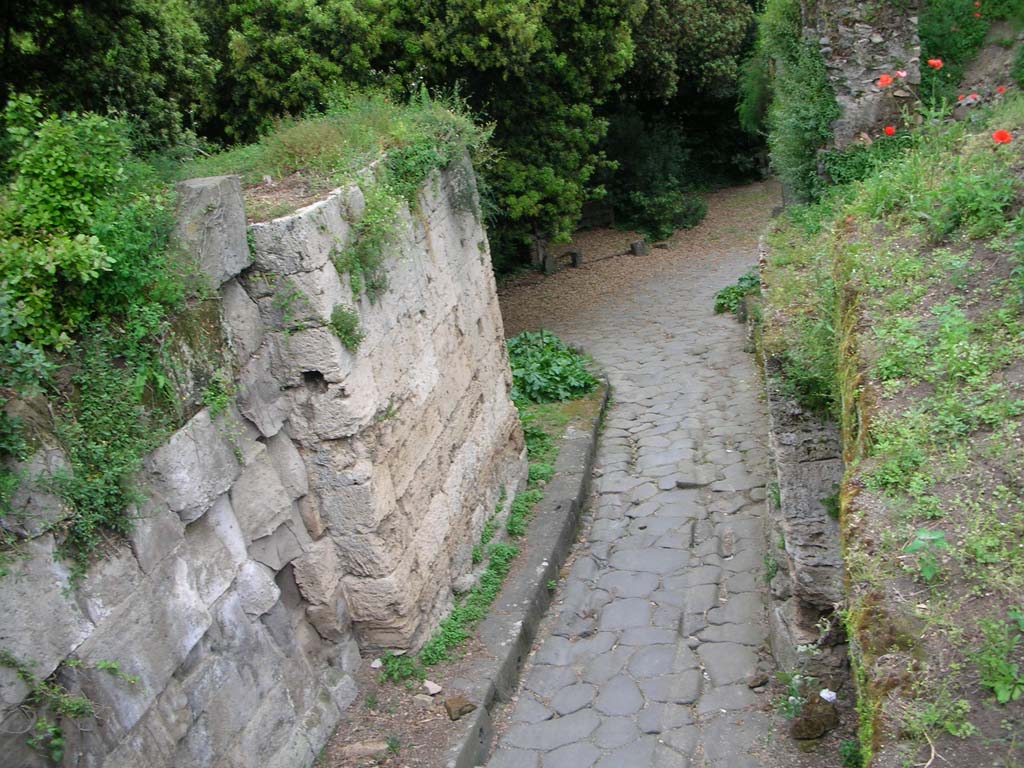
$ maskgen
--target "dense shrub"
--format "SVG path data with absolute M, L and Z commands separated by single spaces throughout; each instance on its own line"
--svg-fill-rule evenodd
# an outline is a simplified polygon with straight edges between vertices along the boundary
M 696 193 L 668 189 L 664 191 L 652 193 L 634 192 L 630 193 L 619 209 L 621 213 L 620 224 L 640 232 L 655 240 L 662 240 L 668 238 L 677 230 L 696 226 L 705 216 L 707 209 L 706 201 Z
M 541 332 L 524 332 L 507 341 L 513 380 L 513 401 L 538 403 L 576 399 L 592 391 L 597 386 L 597 379 L 587 370 L 584 358 L 551 333 Z

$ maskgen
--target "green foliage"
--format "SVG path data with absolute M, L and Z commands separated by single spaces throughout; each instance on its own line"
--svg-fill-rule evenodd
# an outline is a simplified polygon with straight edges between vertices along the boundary
M 771 72 L 770 59 L 765 53 L 763 45 L 759 45 L 743 63 L 741 67 L 739 82 L 739 99 L 737 105 L 737 111 L 740 127 L 751 135 L 759 135 L 765 132 L 768 109 L 771 98 Z
M 974 59 L 982 46 L 991 21 L 989 7 L 981 18 L 974 16 L 977 10 L 970 0 L 929 0 L 924 3 L 919 18 L 919 31 L 921 42 L 921 54 L 922 94 L 933 103 L 953 102 L 967 67 Z M 940 71 L 925 65 L 926 60 L 940 58 L 945 64 Z
M 343 305 L 337 305 L 331 313 L 330 328 L 350 352 L 355 352 L 366 335 L 359 325 L 359 316 L 357 312 Z
M 635 63 L 628 77 L 628 83 L 642 95 L 653 100 L 668 101 L 680 91 L 692 92 L 694 87 L 711 94 L 724 92 L 731 96 L 734 92 L 744 45 L 754 21 L 753 11 L 748 0 L 651 0 L 634 32 L 636 49 Z
M 726 287 L 718 292 L 715 297 L 714 310 L 716 314 L 727 312 L 739 314 L 744 298 L 748 295 L 758 293 L 760 289 L 760 274 L 756 266 L 740 277 L 735 285 Z
M 420 652 L 422 663 L 427 666 L 432 666 L 449 658 L 449 652 L 464 642 L 478 623 L 484 619 L 490 606 L 500 591 L 502 584 L 519 552 L 515 546 L 499 543 L 491 548 L 488 565 L 477 584 L 441 623 L 437 632 L 429 639 Z
M 514 538 L 522 537 L 526 532 L 528 523 L 534 508 L 544 495 L 540 489 L 529 489 L 518 494 L 513 501 L 512 506 L 506 524 L 506 529 L 509 535 Z
M 49 107 L 61 112 L 90 111 L 103 114 L 111 111 L 127 116 L 134 123 L 133 138 L 135 145 L 147 148 L 168 146 L 187 138 L 193 114 L 208 98 L 217 64 L 204 50 L 208 39 L 194 16 L 191 0 L 107 0 L 98 3 L 81 0 L 13 0 L 0 11 L 0 22 L 7 33 L 3 37 L 3 66 L 0 70 L 0 103 L 13 92 L 36 92 Z
M 14 146 L 8 165 L 13 174 L 0 203 L 0 332 L 8 343 L 27 345 L 19 357 L 32 363 L 26 348 L 66 350 L 76 329 L 94 319 L 111 319 L 137 312 L 155 312 L 180 300 L 179 284 L 164 255 L 170 220 L 167 193 L 148 167 L 131 157 L 124 124 L 94 115 L 43 116 L 33 100 L 21 97 L 12 100 L 4 114 L 4 127 Z M 13 375 L 5 369 L 4 380 Z
M 861 747 L 859 741 L 855 739 L 843 741 L 840 746 L 839 754 L 842 761 L 842 768 L 863 768 L 863 756 Z
M 1013 64 L 1011 72 L 1011 76 L 1016 82 L 1019 87 L 1024 88 L 1024 45 L 1018 51 L 1017 55 Z
M 867 146 L 856 144 L 844 150 L 831 150 L 824 153 L 822 159 L 825 172 L 834 184 L 846 184 L 864 179 L 873 174 L 875 170 L 889 163 L 911 148 L 915 142 L 909 132 L 899 132 L 896 136 L 879 139 Z
M 96 716 L 94 703 L 87 697 L 74 695 L 58 682 L 59 670 L 45 680 L 38 679 L 32 671 L 33 663 L 19 659 L 5 649 L 0 649 L 0 668 L 8 668 L 25 684 L 29 692 L 22 705 L 33 713 L 35 721 L 33 728 L 28 732 L 26 741 L 29 746 L 45 755 L 55 763 L 60 763 L 64 757 L 66 746 L 65 736 L 60 725 L 61 720 L 82 721 Z M 98 660 L 93 668 L 105 671 L 131 685 L 139 683 L 138 678 L 124 674 L 119 663 L 115 661 Z M 80 660 L 67 661 L 63 666 L 70 668 L 84 666 Z
M 769 0 L 759 22 L 759 43 L 765 56 L 775 63 L 775 75 L 768 115 L 769 136 L 772 164 L 782 180 L 802 199 L 812 199 L 820 194 L 822 186 L 818 173 L 817 154 L 831 136 L 831 123 L 841 114 L 829 82 L 824 61 L 817 45 L 803 39 L 800 2 L 796 0 Z M 752 93 L 748 98 L 756 99 Z
M 70 467 L 46 481 L 61 498 L 69 512 L 61 524 L 65 534 L 59 552 L 73 561 L 73 575 L 80 576 L 108 534 L 126 534 L 131 528 L 131 520 L 125 513 L 128 506 L 140 500 L 131 483 L 140 468 L 143 455 L 157 446 L 168 430 L 158 413 L 146 410 L 141 404 L 142 396 L 134 371 L 119 364 L 115 341 L 97 328 L 74 362 L 78 372 L 73 379 L 76 394 L 57 419 L 57 432 L 69 460 Z
M 249 142 L 267 130 L 276 118 L 299 115 L 325 106 L 338 83 L 365 84 L 371 69 L 371 59 L 377 55 L 389 27 L 382 15 L 383 7 L 373 0 L 248 0 L 194 0 L 202 28 L 208 30 L 210 55 L 220 63 L 215 86 L 202 113 L 209 132 Z
M 943 530 L 918 529 L 913 540 L 904 550 L 909 554 L 919 554 L 917 561 L 919 573 L 924 581 L 929 584 L 935 581 L 942 571 L 938 555 L 941 551 L 950 549 Z
M 234 393 L 234 386 L 233 381 L 229 373 L 224 371 L 219 371 L 214 374 L 203 395 L 203 404 L 209 408 L 211 418 L 215 418 L 226 411 L 231 404 Z
M 631 192 L 621 206 L 622 218 L 621 225 L 634 229 L 654 240 L 664 240 L 680 229 L 694 227 L 702 221 L 707 211 L 707 205 L 703 198 L 696 194 L 668 189 L 659 193 Z
M 569 348 L 566 344 L 552 334 L 542 331 L 537 333 L 524 332 L 507 341 L 513 380 L 513 390 L 512 397 L 515 402 L 546 402 L 576 399 L 590 393 L 597 385 L 597 380 L 587 369 L 583 357 Z
M 426 673 L 422 666 L 416 658 L 405 655 L 396 655 L 392 653 L 383 655 L 380 682 L 392 682 L 397 683 L 412 679 L 422 680 L 426 678 Z
M 1015 657 L 1020 658 L 1021 654 L 1016 650 L 1024 644 L 1024 634 L 1019 627 L 1020 618 L 1017 625 L 1002 621 L 983 620 L 979 623 L 983 634 L 983 643 L 974 656 L 979 672 L 982 685 L 993 691 L 999 704 L 1006 704 L 1024 698 L 1024 675 L 1021 671 L 1021 664 Z
M 797 673 L 780 672 L 776 673 L 778 679 L 785 687 L 785 691 L 776 703 L 776 708 L 786 719 L 793 719 L 800 715 L 807 700 L 804 692 L 805 688 L 814 686 L 816 682 L 815 678 Z

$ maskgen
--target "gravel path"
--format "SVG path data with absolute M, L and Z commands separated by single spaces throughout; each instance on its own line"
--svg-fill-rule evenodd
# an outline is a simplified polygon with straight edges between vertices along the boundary
M 591 354 L 610 377 L 614 395 L 599 453 L 592 522 L 545 626 L 489 768 L 760 768 L 777 765 L 792 746 L 774 739 L 777 727 L 766 695 L 747 687 L 752 678 L 771 670 L 766 644 L 763 529 L 767 420 L 753 359 L 745 350 L 745 329 L 731 317 L 712 314 L 713 296 L 756 262 L 756 241 L 779 198 L 775 186 L 759 184 L 713 194 L 707 221 L 646 257 L 616 257 L 502 290 L 503 310 L 509 332 L 544 326 Z M 588 233 L 577 240 L 587 259 L 624 249 L 630 236 L 606 231 Z

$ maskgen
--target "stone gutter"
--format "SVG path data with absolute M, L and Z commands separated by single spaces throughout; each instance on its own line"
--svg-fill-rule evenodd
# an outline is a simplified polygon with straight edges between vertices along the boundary
M 599 407 L 584 429 L 570 423 L 560 442 L 555 476 L 546 484 L 544 497 L 536 507 L 525 537 L 520 543 L 521 554 L 487 617 L 478 627 L 477 634 L 487 653 L 464 671 L 464 676 L 455 687 L 478 708 L 458 721 L 449 742 L 445 768 L 471 768 L 484 764 L 490 755 L 493 738 L 492 710 L 498 702 L 506 701 L 516 689 L 523 664 L 531 649 L 539 624 L 553 598 L 547 582 L 556 580 L 576 537 L 582 513 L 589 495 L 600 427 L 610 398 L 610 385 L 605 381 L 598 396 Z

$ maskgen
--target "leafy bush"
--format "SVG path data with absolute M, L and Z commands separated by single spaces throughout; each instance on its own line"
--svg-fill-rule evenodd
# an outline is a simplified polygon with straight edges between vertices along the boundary
M 666 239 L 679 229 L 695 227 L 704 217 L 708 208 L 705 200 L 697 194 L 671 190 L 653 194 L 641 192 L 630 193 L 622 210 L 624 224 L 656 240 Z
M 868 146 L 860 145 L 853 145 L 843 150 L 833 150 L 823 153 L 822 160 L 825 172 L 834 184 L 845 184 L 863 180 L 872 174 L 875 170 L 899 157 L 913 147 L 914 141 L 909 133 L 903 132 L 894 137 L 879 139 Z
M 26 97 L 15 97 L 4 112 L 3 123 L 13 151 L 7 165 L 13 174 L 0 203 L 0 330 L 8 343 L 20 342 L 38 349 L 67 349 L 76 330 L 91 319 L 119 317 L 145 305 L 171 305 L 180 298 L 180 289 L 164 253 L 170 227 L 169 196 L 149 167 L 131 157 L 126 125 L 93 114 L 44 117 L 35 102 Z M 31 360 L 31 354 L 22 354 L 22 360 Z
M 543 331 L 536 333 L 524 332 L 507 341 L 513 380 L 512 399 L 517 402 L 549 402 L 576 399 L 592 391 L 597 385 L 597 380 L 587 369 L 583 357 L 569 348 L 566 344 L 552 334 Z
M 760 276 L 758 268 L 753 268 L 739 278 L 736 284 L 723 289 L 716 294 L 714 308 L 715 314 L 727 312 L 739 313 L 744 297 L 750 294 L 760 292 Z
M 1024 46 L 1021 47 L 1018 52 L 1012 68 L 1011 74 L 1014 79 L 1021 88 L 1024 88 Z

